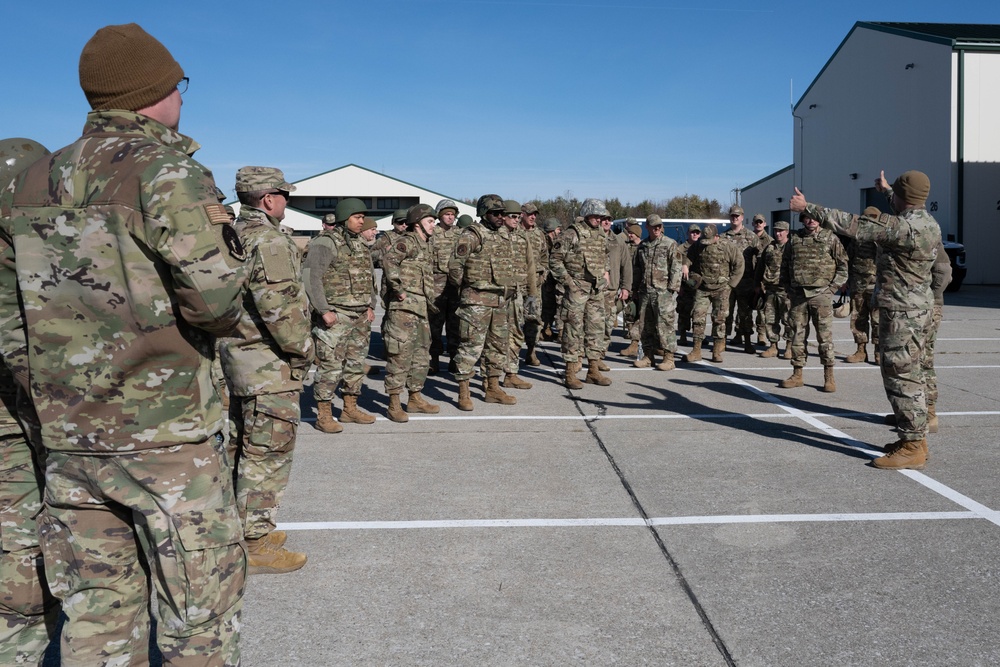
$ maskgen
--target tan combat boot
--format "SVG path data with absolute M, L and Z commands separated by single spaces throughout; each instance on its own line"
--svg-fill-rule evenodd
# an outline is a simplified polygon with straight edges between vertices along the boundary
M 260 539 L 267 539 L 277 548 L 283 546 L 287 539 L 287 535 L 285 531 L 274 530 L 269 533 Z
M 470 380 L 459 380 L 458 408 L 463 411 L 471 411 L 474 409 L 470 393 Z
M 564 385 L 569 389 L 578 390 L 583 388 L 583 384 L 577 376 L 581 368 L 581 364 L 578 360 L 577 362 L 570 362 L 566 364 Z
M 302 553 L 289 551 L 275 544 L 272 540 L 265 536 L 257 539 L 246 540 L 248 555 L 248 574 L 252 575 L 259 574 L 282 574 L 295 571 L 303 567 L 307 560 L 307 556 Z
M 929 433 L 938 433 L 939 427 L 939 423 L 936 411 L 936 404 L 929 402 L 927 404 L 927 428 Z
M 441 408 L 437 405 L 429 402 L 423 398 L 420 392 L 416 391 L 410 391 L 408 395 L 408 399 L 405 412 L 413 414 L 419 413 L 428 414 L 438 414 Z
M 766 335 L 759 333 L 758 332 L 757 344 L 760 345 L 768 345 L 769 343 L 768 339 L 767 339 Z
M 652 366 L 653 362 L 650 356 L 645 356 L 641 359 L 637 359 L 634 363 L 633 361 L 633 366 L 637 368 L 647 368 Z
M 672 354 L 668 354 L 668 355 L 664 357 L 662 362 L 656 365 L 656 370 L 663 371 L 670 371 L 675 369 L 675 364 L 674 359 Z
M 529 366 L 536 367 L 540 366 L 541 364 L 536 354 L 534 345 L 527 348 L 526 357 L 526 362 Z
M 318 413 L 317 419 L 315 424 L 315 428 L 326 433 L 340 433 L 343 429 L 342 425 L 332 416 L 331 402 L 327 401 L 322 401 L 317 403 Z
M 886 446 L 887 454 L 874 460 L 872 464 L 875 468 L 892 470 L 909 469 L 922 470 L 925 466 L 928 456 L 926 439 L 901 441 Z
M 357 395 L 344 395 L 344 406 L 342 410 L 340 420 L 344 423 L 371 424 L 375 422 L 375 417 L 360 410 L 357 405 Z
M 850 355 L 846 357 L 844 361 L 847 363 L 854 363 L 867 362 L 868 358 L 866 348 L 866 344 L 858 342 L 856 351 Z
M 609 366 L 601 359 L 596 360 L 597 371 L 607 372 L 611 370 Z
M 628 347 L 624 349 L 621 353 L 622 356 L 633 357 L 637 355 L 638 351 L 638 341 L 633 340 Z
M 399 423 L 404 423 L 408 422 L 408 415 L 402 409 L 399 393 L 393 393 L 389 395 L 389 400 L 387 412 L 387 416 L 391 421 Z
M 803 386 L 802 367 L 795 367 L 791 376 L 780 382 L 778 387 L 785 388 L 794 388 Z
M 714 339 L 711 361 L 717 363 L 723 362 L 723 353 L 726 348 L 726 342 L 725 338 Z
M 702 339 L 699 338 L 695 338 L 693 344 L 692 350 L 683 357 L 685 362 L 694 362 L 702 360 Z
M 588 371 L 586 376 L 584 382 L 601 386 L 608 386 L 612 384 L 612 380 L 601 374 L 600 360 L 594 359 L 590 359 L 588 362 Z
M 836 386 L 834 378 L 833 366 L 824 366 L 824 385 L 821 391 L 828 393 L 834 393 L 836 390 Z
M 506 405 L 513 405 L 517 403 L 517 398 L 504 392 L 499 383 L 499 378 L 496 376 L 490 376 L 487 381 L 487 388 L 485 394 L 485 402 L 490 403 L 494 403 Z
M 778 350 L 777 343 L 771 343 L 769 348 L 761 353 L 759 354 L 763 358 L 773 358 L 778 356 Z
M 788 360 L 792 360 L 792 351 L 791 347 L 790 342 L 786 342 L 786 346 L 783 355 L 783 359 Z
M 523 390 L 532 389 L 533 384 L 520 378 L 516 373 L 507 373 L 502 386 L 505 388 L 510 388 Z

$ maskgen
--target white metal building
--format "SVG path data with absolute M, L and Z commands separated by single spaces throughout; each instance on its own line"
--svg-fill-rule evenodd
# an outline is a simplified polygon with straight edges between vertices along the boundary
M 927 206 L 941 225 L 944 238 L 966 244 L 968 271 L 966 283 L 987 284 L 1000 283 L 1000 264 L 990 257 L 1000 249 L 1000 128 L 996 110 L 1000 105 L 1000 25 L 857 22 L 793 109 L 794 145 L 793 164 L 743 189 L 742 202 L 748 216 L 761 211 L 773 221 L 788 218 L 788 200 L 797 185 L 810 201 L 858 213 L 868 204 L 887 209 L 884 198 L 874 190 L 874 180 L 883 169 L 890 182 L 901 172 L 916 168 L 928 174 L 932 185 Z

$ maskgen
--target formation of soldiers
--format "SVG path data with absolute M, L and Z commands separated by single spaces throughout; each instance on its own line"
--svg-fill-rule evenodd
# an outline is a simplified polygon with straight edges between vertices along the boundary
M 156 590 L 157 642 L 166 664 L 238 665 L 240 621 L 246 574 L 291 572 L 305 566 L 307 555 L 289 550 L 275 519 L 292 465 L 304 381 L 313 366 L 318 429 L 331 434 L 376 420 L 359 407 L 377 304 L 384 304 L 386 417 L 397 423 L 441 409 L 422 396 L 426 377 L 442 373 L 441 358 L 447 352 L 461 411 L 475 410 L 471 382 L 479 372 L 484 402 L 512 406 L 533 385 L 518 375 L 522 364 L 539 366 L 538 340 L 560 341 L 567 389 L 611 385 L 606 360 L 620 313 L 635 366 L 674 370 L 678 343 L 692 342 L 684 361 L 700 361 L 710 316 L 712 361 L 721 362 L 728 344 L 749 352 L 775 358 L 782 339 L 794 372 L 780 387 L 801 387 L 808 332 L 815 329 L 827 392 L 836 391 L 831 324 L 834 294 L 848 289 L 855 306 L 850 325 L 858 348 L 844 361 L 865 363 L 872 342 L 899 437 L 873 465 L 886 469 L 923 468 L 927 458 L 926 434 L 937 430 L 933 347 L 950 269 L 937 224 L 924 207 L 931 184 L 922 172 L 906 172 L 891 185 L 878 178 L 893 214 L 871 209 L 858 216 L 808 203 L 798 190 L 790 203 L 804 227 L 792 235 L 787 222 L 776 222 L 772 239 L 761 215 L 746 230 L 741 207 L 732 207 L 728 230 L 692 225 L 684 245 L 667 237 L 658 215 L 616 233 L 604 202 L 587 198 L 572 224 L 538 220 L 538 208 L 489 194 L 478 198 L 476 223 L 451 200 L 395 212 L 392 230 L 379 237 L 362 200 L 343 198 L 302 256 L 281 222 L 294 187 L 276 167 L 246 166 L 235 173 L 239 218 L 226 208 L 211 173 L 191 157 L 198 144 L 178 131 L 187 77 L 165 47 L 136 24 L 102 27 L 83 48 L 79 82 L 92 107 L 81 139 L 53 153 L 25 138 L 0 142 L 0 475 L 4 538 L 0 558 L 0 664 L 38 664 L 62 613 L 61 657 L 65 665 L 143 664 L 148 661 L 151 591 Z M 221 383 L 227 388 L 230 430 L 225 438 Z M 338 390 L 343 401 L 338 420 L 332 407 Z

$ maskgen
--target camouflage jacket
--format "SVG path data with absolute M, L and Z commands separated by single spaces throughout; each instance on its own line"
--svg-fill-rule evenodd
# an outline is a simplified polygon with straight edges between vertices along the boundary
M 598 289 L 605 288 L 605 273 L 609 273 L 609 263 L 606 243 L 603 230 L 591 227 L 585 223 L 575 223 L 556 238 L 549 256 L 549 268 L 556 281 L 574 289 L 575 285 L 570 285 L 571 281 L 576 280 L 588 282 Z
M 875 300 L 879 307 L 897 311 L 932 309 L 934 301 L 931 285 L 932 267 L 936 260 L 941 240 L 940 226 L 925 208 L 909 208 L 898 216 L 882 214 L 876 220 L 809 203 L 805 209 L 829 230 L 863 241 L 872 241 L 878 244 L 880 251 L 877 269 Z M 885 194 L 891 201 L 891 190 Z
M 769 292 L 783 290 L 781 283 L 781 269 L 784 256 L 784 249 L 787 242 L 782 244 L 772 238 L 770 243 L 766 246 L 758 259 L 756 270 L 756 283 Z
M 632 290 L 633 281 L 633 267 L 632 256 L 629 251 L 628 244 L 623 235 L 619 235 L 609 232 L 606 237 L 606 250 L 608 254 L 608 261 L 609 279 L 608 290 L 616 292 L 621 289 Z
M 662 235 L 658 240 L 648 238 L 642 242 L 635 256 L 633 291 L 638 294 L 649 292 L 679 291 L 683 261 L 678 244 L 668 236 Z
M 42 424 L 41 439 L 47 449 L 84 453 L 119 453 L 205 440 L 223 428 L 220 398 L 210 377 L 216 335 L 228 334 L 240 319 L 245 270 L 243 249 L 217 196 L 211 173 L 190 156 L 198 146 L 193 140 L 149 118 L 133 112 L 116 110 L 90 112 L 81 139 L 26 168 L 0 195 L 0 233 L 4 268 L 14 267 L 24 310 L 10 309 L 6 300 L 0 313 L 4 352 L 17 374 L 30 368 L 27 387 Z M 9 286 L 9 275 L 0 281 Z
M 764 246 L 761 239 L 751 230 L 744 225 L 738 232 L 730 228 L 720 235 L 722 239 L 727 240 L 734 244 L 742 254 L 744 259 L 744 271 L 738 285 L 740 289 L 752 287 L 755 274 L 756 259 L 760 251 Z
M 528 236 L 527 231 L 520 227 L 509 232 L 512 246 L 512 254 L 514 270 L 514 282 L 521 295 L 538 295 L 538 277 L 535 262 L 535 254 L 531 247 L 531 241 Z
M 410 231 L 403 235 L 398 235 L 394 244 L 386 249 L 382 257 L 384 276 L 388 288 L 387 299 L 387 310 L 401 310 L 413 313 L 426 318 L 428 314 L 428 303 L 432 303 L 435 297 L 433 273 L 429 243 L 421 238 L 418 231 Z
M 354 312 L 375 308 L 377 295 L 375 289 L 372 254 L 359 235 L 350 233 L 342 224 L 325 231 L 310 241 L 302 267 L 302 278 L 312 312 L 319 317 L 337 307 Z
M 744 257 L 736 245 L 720 236 L 710 239 L 702 238 L 689 249 L 690 267 L 690 273 L 699 275 L 702 279 L 698 289 L 713 290 L 724 287 L 735 288 L 740 282 L 745 269 Z
M 391 229 L 383 232 L 378 236 L 370 249 L 372 263 L 375 268 L 382 268 L 382 259 L 387 250 L 395 244 L 403 235 L 402 235 Z
M 944 302 L 944 291 L 951 282 L 953 272 L 949 256 L 943 246 L 943 242 L 940 242 L 938 247 L 934 265 L 932 271 L 932 279 L 931 286 L 934 297 L 934 304 L 937 306 L 943 306 Z
M 314 355 L 308 301 L 300 278 L 299 251 L 293 240 L 279 230 L 279 221 L 259 209 L 243 205 L 235 225 L 248 255 L 248 277 L 243 314 L 234 336 L 222 339 L 220 347 L 222 367 L 233 392 L 237 397 L 300 390 Z
M 428 243 L 430 248 L 433 268 L 433 273 L 447 275 L 449 263 L 462 230 L 456 225 L 446 229 L 438 223 Z
M 847 248 L 849 260 L 849 286 L 851 293 L 861 293 L 874 287 L 877 267 L 877 245 L 872 242 L 862 242 L 852 238 Z
M 460 288 L 460 304 L 465 305 L 480 305 L 498 307 L 504 303 L 507 297 L 513 295 L 515 284 L 512 252 L 513 248 L 509 231 L 504 225 L 494 229 L 484 224 L 475 224 L 463 229 L 449 263 L 449 283 Z
M 535 269 L 537 275 L 536 284 L 540 286 L 545 282 L 549 272 L 548 266 L 549 258 L 549 245 L 546 233 L 537 226 L 530 229 L 524 229 L 524 233 L 531 242 L 533 253 L 533 258 Z
M 818 228 L 815 233 L 809 233 L 807 229 L 803 228 L 791 234 L 784 247 L 784 255 L 781 267 L 781 284 L 787 291 L 801 290 L 807 298 L 824 293 L 834 294 L 846 281 L 848 275 L 847 264 L 847 256 L 842 244 L 835 234 L 826 229 Z

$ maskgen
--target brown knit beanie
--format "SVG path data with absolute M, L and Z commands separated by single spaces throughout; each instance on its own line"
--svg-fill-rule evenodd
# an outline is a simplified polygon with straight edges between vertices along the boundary
M 922 172 L 913 170 L 904 173 L 897 178 L 893 184 L 892 189 L 896 193 L 908 204 L 923 206 L 925 203 L 930 191 L 930 182 L 928 176 Z
M 81 54 L 79 66 L 80 84 L 93 110 L 120 109 L 135 111 L 148 107 L 168 96 L 184 76 L 183 70 L 164 46 L 135 23 L 107 26 L 97 31 L 85 46 Z

